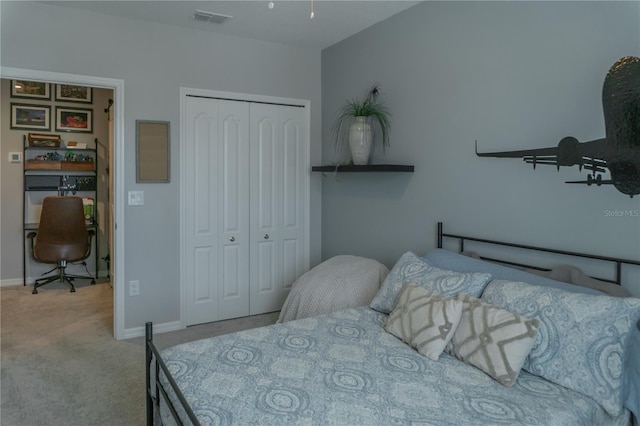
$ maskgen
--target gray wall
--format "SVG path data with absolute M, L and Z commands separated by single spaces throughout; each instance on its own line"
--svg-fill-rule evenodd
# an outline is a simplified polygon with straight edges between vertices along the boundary
M 140 280 L 141 294 L 125 300 L 125 329 L 140 327 L 147 321 L 159 323 L 177 321 L 179 317 L 179 122 L 179 87 L 188 87 L 311 100 L 311 161 L 317 163 L 320 157 L 320 52 L 210 33 L 105 16 L 99 14 L 35 2 L 0 2 L 1 21 L 1 66 L 120 79 L 125 81 L 125 137 L 124 194 L 119 194 L 117 202 L 126 203 L 126 190 L 141 190 L 145 191 L 145 207 L 125 207 L 125 258 L 124 281 Z M 171 121 L 171 182 L 167 184 L 137 184 L 135 180 L 135 119 L 166 120 Z M 311 261 L 313 266 L 320 260 L 320 178 L 313 175 L 311 192 Z M 2 210 L 10 202 L 2 197 Z
M 584 180 L 587 175 L 576 167 L 557 170 L 552 166 L 538 166 L 535 171 L 518 159 L 476 158 L 473 143 L 477 140 L 481 152 L 550 147 L 569 134 L 584 142 L 605 136 L 601 96 L 603 80 L 610 66 L 619 58 L 628 55 L 640 56 L 640 2 L 425 2 L 322 51 L 322 90 L 323 164 L 346 159 L 330 150 L 328 134 L 335 113 L 345 100 L 364 94 L 371 83 L 381 83 L 382 95 L 393 114 L 391 147 L 384 156 L 379 148 L 374 154 L 371 162 L 415 164 L 415 174 L 328 175 L 323 178 L 322 207 L 322 258 L 349 253 L 377 258 L 389 266 L 407 249 L 421 254 L 435 246 L 436 221 L 442 220 L 449 231 L 636 259 L 640 257 L 640 196 L 630 198 L 609 187 L 564 184 L 566 180 Z M 635 278 L 629 289 L 640 297 L 640 279 Z M 615 217 L 615 211 L 633 213 Z

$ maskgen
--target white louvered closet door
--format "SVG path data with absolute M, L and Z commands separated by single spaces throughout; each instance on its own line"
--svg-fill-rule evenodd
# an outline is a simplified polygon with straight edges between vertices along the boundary
M 185 199 L 183 227 L 185 247 L 183 259 L 186 301 L 185 324 L 190 325 L 249 315 L 249 172 L 248 164 L 249 152 L 249 106 L 246 102 L 224 101 L 208 98 L 186 97 L 186 140 L 184 165 L 186 169 L 182 175 L 184 180 Z
M 250 255 L 250 315 L 276 311 L 281 308 L 294 280 L 306 271 L 306 254 L 304 236 L 305 218 L 308 214 L 306 207 L 308 203 L 306 199 L 308 180 L 306 176 L 306 114 L 304 108 L 257 103 L 250 106 L 250 141 L 251 165 L 250 226 L 251 232 Z

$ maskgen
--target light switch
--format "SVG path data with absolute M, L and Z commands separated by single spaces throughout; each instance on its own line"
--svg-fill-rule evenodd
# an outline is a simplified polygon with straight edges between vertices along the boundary
M 9 159 L 7 160 L 11 163 L 21 163 L 22 161 L 22 153 L 20 152 L 9 152 L 8 157 Z
M 129 191 L 128 194 L 128 205 L 133 206 L 143 206 L 144 204 L 144 192 L 142 191 Z

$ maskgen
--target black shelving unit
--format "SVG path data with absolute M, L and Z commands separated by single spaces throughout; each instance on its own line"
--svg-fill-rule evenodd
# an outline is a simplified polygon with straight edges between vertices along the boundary
M 337 165 L 315 166 L 311 167 L 313 172 L 349 173 L 362 172 L 405 172 L 414 173 L 414 165 L 379 164 L 370 164 L 368 165 Z
M 97 198 L 97 154 L 98 138 L 94 139 L 95 148 L 69 148 L 62 146 L 29 146 L 26 134 L 23 138 L 23 229 L 24 233 L 23 240 L 23 285 L 27 285 L 27 259 L 28 255 L 26 237 L 28 232 L 37 230 L 38 223 L 28 223 L 27 218 L 27 193 L 32 192 L 41 192 L 43 197 L 50 193 L 59 193 L 61 187 L 72 185 L 64 191 L 90 195 L 94 198 L 94 218 L 96 220 Z M 36 156 L 53 152 L 57 152 L 61 158 L 69 151 L 76 153 L 89 155 L 94 159 L 90 163 L 84 163 L 86 167 L 76 168 L 73 163 L 66 163 L 59 161 L 41 161 L 31 162 Z M 96 279 L 98 275 L 98 257 L 99 241 L 98 222 L 95 220 L 87 225 L 87 229 L 94 229 L 96 233 L 93 239 L 95 246 L 95 269 Z

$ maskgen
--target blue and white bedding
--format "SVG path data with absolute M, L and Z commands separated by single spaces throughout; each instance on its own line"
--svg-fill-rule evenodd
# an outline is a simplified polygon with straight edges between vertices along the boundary
M 422 258 L 409 252 L 401 257 L 368 307 L 361 307 L 179 345 L 161 352 L 184 396 L 202 424 L 278 425 L 287 424 L 332 425 L 426 424 L 440 425 L 513 424 L 566 425 L 603 424 L 629 424 L 631 412 L 640 413 L 640 332 L 635 326 L 640 318 L 640 299 L 609 297 L 589 288 L 577 287 L 437 249 Z M 466 303 L 459 327 L 452 324 L 453 347 L 430 359 L 386 331 L 388 314 L 419 322 L 417 331 L 438 329 L 433 316 L 427 325 L 416 312 L 431 312 L 454 296 Z M 514 357 L 527 340 L 519 334 L 511 336 L 512 322 L 500 324 L 476 312 L 505 315 L 504 310 L 521 324 L 532 323 L 539 331 L 520 358 Z M 491 364 L 501 362 L 515 368 L 507 385 L 500 383 Z M 482 349 L 482 360 L 465 356 L 464 346 L 474 338 Z M 421 286 L 428 292 L 417 292 L 398 303 L 400 293 L 413 286 Z M 173 421 L 161 407 L 162 420 L 168 425 Z M 421 297 L 438 293 L 428 304 Z M 488 353 L 489 346 L 501 347 L 498 353 Z M 406 341 L 407 335 L 403 330 L 400 335 Z
M 591 398 L 522 370 L 514 386 L 503 386 L 481 371 L 445 353 L 436 361 L 429 360 L 382 328 L 386 315 L 364 306 L 318 316 L 178 345 L 162 351 L 162 356 L 187 400 L 202 424 L 273 425 L 295 424 L 308 425 L 384 425 L 407 424 L 451 425 L 504 424 L 573 425 L 598 424 L 629 424 L 629 411 L 625 410 L 617 417 L 612 417 Z M 170 424 L 171 420 L 163 412 L 163 421 Z

